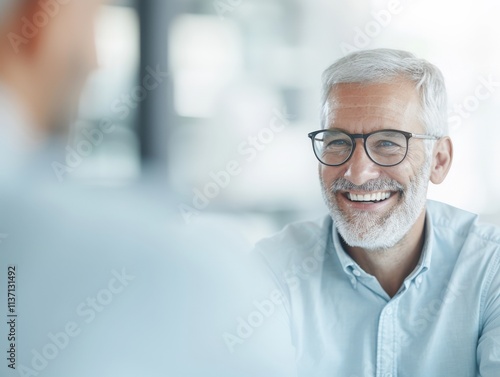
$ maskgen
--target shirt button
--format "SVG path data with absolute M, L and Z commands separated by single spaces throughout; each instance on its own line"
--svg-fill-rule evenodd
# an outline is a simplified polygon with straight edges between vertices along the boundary
M 392 315 L 393 311 L 392 308 L 387 308 L 386 312 L 388 316 L 389 315 Z M 389 376 L 389 375 L 390 374 L 386 375 Z
M 422 277 L 423 276 L 419 275 L 416 280 L 416 281 L 419 286 L 422 282 Z
M 353 274 L 358 277 L 362 275 L 361 274 L 358 270 L 353 270 Z
M 385 377 L 392 377 L 393 376 L 392 373 L 387 373 L 386 372 Z

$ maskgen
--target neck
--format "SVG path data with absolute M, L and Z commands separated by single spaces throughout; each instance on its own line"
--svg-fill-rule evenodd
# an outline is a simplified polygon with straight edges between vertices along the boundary
M 392 297 L 396 294 L 407 276 L 414 270 L 417 265 L 421 255 L 424 241 L 425 217 L 425 210 L 424 210 L 406 236 L 400 242 L 390 249 L 378 250 L 369 250 L 361 248 L 348 246 L 342 241 L 344 247 L 346 251 L 364 271 L 376 277 L 383 289 Z
M 6 86 L 16 102 L 22 107 L 23 115 L 31 128 L 30 131 L 38 137 L 46 133 L 48 125 L 46 119 L 48 119 L 47 112 L 49 107 L 47 101 L 48 97 L 47 93 L 43 93 L 41 89 L 42 87 L 38 81 L 40 75 L 35 73 L 34 69 L 27 60 L 17 56 L 13 56 L 6 48 L 0 44 L 0 80 L 1 83 Z

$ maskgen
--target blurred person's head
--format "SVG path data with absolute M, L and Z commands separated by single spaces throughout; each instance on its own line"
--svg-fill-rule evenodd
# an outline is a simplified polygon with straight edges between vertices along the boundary
M 447 127 L 447 95 L 443 77 L 439 69 L 426 61 L 407 52 L 385 49 L 354 52 L 337 61 L 323 73 L 322 129 L 330 131 L 318 135 L 322 157 L 328 164 L 320 163 L 319 172 L 324 197 L 339 233 L 349 246 L 372 250 L 382 250 L 391 248 L 405 240 L 412 230 L 423 226 L 425 215 L 425 205 L 429 181 L 438 184 L 444 180 L 451 166 L 452 146 Z M 386 132 L 375 134 L 368 139 L 366 135 L 381 130 Z
M 33 131 L 39 134 L 48 134 L 68 125 L 75 115 L 79 96 L 88 75 L 96 66 L 96 56 L 94 34 L 94 18 L 102 0 L 0 0 L 0 86 L 5 85 L 12 94 L 16 96 L 33 125 L 39 129 Z

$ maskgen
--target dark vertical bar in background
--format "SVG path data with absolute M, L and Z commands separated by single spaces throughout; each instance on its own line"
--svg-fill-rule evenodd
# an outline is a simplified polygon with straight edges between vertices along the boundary
M 167 150 L 169 131 L 173 120 L 172 89 L 172 77 L 170 76 L 154 90 L 148 93 L 147 98 L 141 104 L 139 112 L 139 132 L 142 166 L 153 164 L 158 170 L 163 177 L 167 174 L 168 155 Z M 174 17 L 175 1 L 171 0 L 136 0 L 140 19 L 140 40 L 141 48 L 140 81 L 146 75 L 149 68 L 154 70 L 158 67 L 162 72 L 169 71 L 168 62 L 168 34 L 170 25 Z

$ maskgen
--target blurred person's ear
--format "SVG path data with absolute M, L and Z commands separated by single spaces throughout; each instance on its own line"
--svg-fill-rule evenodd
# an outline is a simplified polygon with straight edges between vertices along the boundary
M 5 53 L 24 54 L 28 54 L 34 51 L 37 39 L 34 30 L 36 26 L 30 24 L 29 20 L 33 20 L 33 16 L 40 9 L 36 0 L 21 0 L 16 2 L 12 1 L 12 3 L 5 6 L 5 12 L 0 19 L 0 29 L 3 42 L 1 46 Z M 29 38 L 35 43 L 27 43 Z
M 9 3 L 2 8 L 3 13 L 0 18 L 0 63 L 4 69 L 11 61 L 18 61 L 22 58 L 31 56 L 37 49 L 39 38 L 39 33 L 35 31 L 36 26 L 32 24 L 29 20 L 33 20 L 33 16 L 39 8 L 36 0 L 19 0 L 21 1 Z

